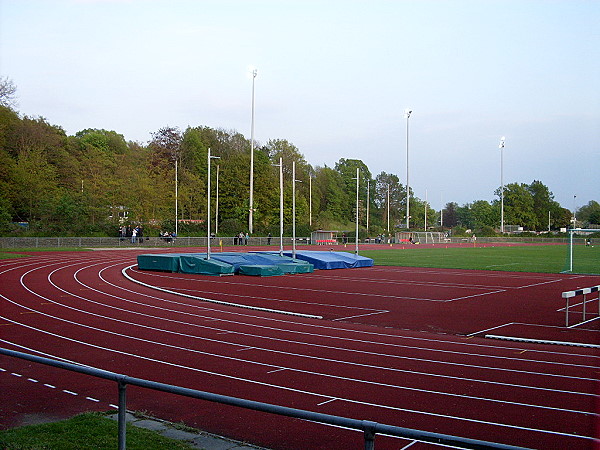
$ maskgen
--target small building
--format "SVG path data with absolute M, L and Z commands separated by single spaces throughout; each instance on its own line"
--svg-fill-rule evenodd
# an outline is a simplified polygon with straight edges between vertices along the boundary
M 318 245 L 328 245 L 337 244 L 337 231 L 330 231 L 318 230 L 311 233 L 311 243 Z

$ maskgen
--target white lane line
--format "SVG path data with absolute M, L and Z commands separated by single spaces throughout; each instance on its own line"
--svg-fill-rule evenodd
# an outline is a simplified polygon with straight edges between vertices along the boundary
M 78 394 L 78 393 L 68 390 L 64 390 L 63 388 L 62 392 L 75 396 L 79 395 Z
M 90 397 L 85 397 L 86 399 L 87 400 L 95 402 L 100 402 L 100 400 Z
M 585 411 L 572 410 L 547 406 L 516 402 L 504 400 L 458 394 L 400 386 L 327 374 L 304 370 L 291 368 L 287 368 L 288 370 L 303 374 L 318 376 L 335 379 L 339 381 L 345 381 L 354 382 L 381 387 L 385 387 L 397 389 L 437 395 L 467 399 L 471 400 L 505 404 L 565 412 L 588 415 L 593 413 Z M 25 327 L 31 329 L 62 339 L 91 347 L 134 357 L 155 362 L 211 375 L 218 375 L 224 377 L 242 381 L 271 387 L 296 392 L 308 393 L 310 391 L 303 391 L 284 386 L 261 382 L 260 381 L 228 375 L 224 373 L 218 373 L 151 358 L 119 351 L 115 349 L 100 346 L 76 339 L 70 338 L 22 324 L 19 324 Z M 154 342 L 150 342 L 156 344 L 183 350 L 194 353 L 204 354 L 215 357 L 244 363 L 270 367 L 278 367 L 269 364 L 212 354 L 192 349 L 188 349 Z M 330 396 L 314 392 L 309 394 L 330 398 Z M 149 342 L 140 338 L 131 338 L 131 339 Z M 344 399 L 353 403 L 354 400 Z M 595 396 L 595 393 L 586 395 Z
M 299 323 L 280 319 L 243 315 L 245 320 L 254 319 L 284 324 L 300 325 L 306 328 L 371 336 L 379 338 L 389 338 L 431 343 L 441 343 L 447 345 L 454 345 L 468 348 L 472 347 L 515 352 L 515 347 L 477 343 L 469 341 L 455 341 L 429 337 L 425 338 L 361 330 L 348 329 L 313 323 Z M 408 346 L 369 340 L 352 338 L 347 338 L 340 336 L 321 334 L 262 325 L 252 323 L 252 327 L 272 331 L 332 339 L 392 347 L 402 347 L 435 351 L 439 350 L 424 347 Z M 108 285 L 120 290 L 140 296 L 146 297 L 166 303 L 181 305 L 179 302 L 154 296 L 144 293 L 130 290 L 106 280 L 102 275 L 104 271 L 120 264 L 116 263 L 103 268 L 98 274 L 99 278 Z M 531 348 L 527 351 L 534 354 L 555 355 L 596 360 L 600 359 L 600 355 L 583 354 L 553 350 Z M 81 284 L 101 294 L 130 303 L 163 311 L 188 315 L 192 314 L 151 305 L 134 301 L 92 288 L 84 284 L 75 276 L 76 280 Z M 249 323 L 228 319 L 217 319 L 220 321 L 229 324 L 247 326 Z M 271 339 L 264 336 L 234 332 L 242 335 L 267 339 Z M 195 307 L 204 311 L 224 313 L 205 307 Z M 123 309 L 123 311 L 144 315 L 137 312 Z M 228 312 L 235 316 L 243 316 L 239 313 Z M 90 303 L 101 304 L 88 299 L 84 299 Z M 217 331 L 224 331 L 220 328 L 208 328 Z M 120 308 L 110 306 L 110 308 L 120 310 Z M 163 320 L 171 321 L 169 319 L 163 318 Z M 184 304 L 189 307 L 192 305 Z
M 18 377 L 22 377 L 22 375 L 18 373 L 11 372 L 11 375 Z
M 28 378 L 27 380 L 34 383 L 38 383 L 39 381 L 35 379 L 31 378 Z
M 331 398 L 331 399 L 318 403 L 317 402 L 317 406 L 321 406 L 332 402 L 340 399 L 336 398 Z
M 49 388 L 54 389 L 57 387 L 55 386 L 50 384 L 44 383 L 43 385 Z
M 336 339 L 345 341 L 356 342 L 387 346 L 395 348 L 400 348 L 413 349 L 438 353 L 443 353 L 474 356 L 488 358 L 519 361 L 536 362 L 542 364 L 556 364 L 560 366 L 570 365 L 579 367 L 590 368 L 596 368 L 596 365 L 590 366 L 560 362 L 540 360 L 536 360 L 499 356 L 476 353 L 470 353 L 420 347 L 396 344 L 392 344 L 334 336 L 296 331 L 292 331 L 280 328 L 269 327 L 257 325 L 252 325 L 254 326 L 271 330 L 302 335 L 307 335 L 313 337 L 322 337 L 326 339 Z M 154 316 L 121 308 L 111 307 L 111 309 L 120 310 L 145 317 L 201 328 L 206 328 L 200 325 L 187 322 L 179 321 L 158 316 Z M 311 345 L 304 342 L 272 338 L 248 333 L 231 332 L 234 334 L 278 341 L 295 343 L 302 345 Z M 491 348 L 495 350 L 499 348 L 506 349 L 513 352 L 515 348 L 510 348 L 498 346 L 483 346 L 478 343 L 477 347 Z M 191 314 L 163 308 L 153 307 L 160 310 L 187 315 Z M 353 351 L 343 348 L 339 348 L 331 346 L 322 346 L 323 348 L 343 350 L 344 351 Z M 71 294 L 77 297 L 94 304 L 99 304 L 101 303 Z M 120 298 L 110 294 L 103 293 L 103 294 L 137 304 L 137 302 Z M 96 316 L 116 321 L 123 322 L 112 317 L 96 315 Z M 67 307 L 90 315 L 95 315 L 89 312 L 70 307 Z M 444 341 L 437 339 L 429 339 L 433 342 L 439 342 L 448 343 L 448 341 Z M 124 322 L 136 326 L 145 327 L 144 325 L 137 324 L 130 322 Z M 80 282 L 75 273 L 75 279 L 83 285 L 94 290 L 96 290 Z M 227 321 L 235 324 L 248 325 L 243 323 L 234 321 Z M 548 353 L 557 354 L 564 356 L 564 352 L 550 352 Z M 67 292 L 57 286 L 49 280 L 55 287 L 63 292 Z M 217 331 L 222 331 L 222 329 L 214 328 L 208 328 Z M 171 333 L 165 330 L 155 329 L 156 330 Z M 119 287 L 112 284 L 106 282 L 114 287 Z M 463 343 L 455 343 L 457 344 L 470 345 Z M 316 325 L 320 328 L 326 328 L 322 326 Z M 316 347 L 321 347 L 318 345 L 312 345 Z M 366 334 L 376 334 L 370 332 Z M 340 330 L 338 327 L 333 329 Z M 102 280 L 107 281 L 100 276 Z M 194 337 L 189 335 L 185 337 Z

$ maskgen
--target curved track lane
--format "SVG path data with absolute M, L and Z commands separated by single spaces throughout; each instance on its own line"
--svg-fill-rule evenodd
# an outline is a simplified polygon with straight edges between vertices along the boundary
M 145 287 L 125 279 L 120 271 L 135 263 L 135 251 L 103 251 L 86 253 L 56 253 L 0 262 L 0 325 L 2 347 L 50 356 L 142 378 L 254 400 L 390 424 L 538 448 L 592 448 L 595 441 L 596 405 L 599 354 L 595 349 L 521 344 L 378 327 L 334 319 L 349 317 L 348 310 L 361 314 L 390 310 L 379 299 L 393 297 L 395 302 L 410 297 L 412 288 L 385 268 L 356 273 L 357 284 L 348 271 L 320 272 L 313 277 L 286 276 L 260 280 L 243 277 L 204 280 L 172 274 L 151 274 L 174 289 L 229 300 L 243 293 L 265 304 L 283 304 L 289 309 L 318 312 L 327 318 L 322 320 L 293 317 L 214 304 Z M 128 408 L 148 411 L 153 415 L 273 448 L 359 448 L 363 444 L 359 433 L 146 391 L 129 389 Z M 109 383 L 8 358 L 0 358 L 0 378 L 5 388 L 0 396 L 2 427 L 9 427 L 30 420 L 33 414 L 55 419 L 85 409 L 107 410 L 116 402 L 116 387 Z M 506 277 L 480 285 L 460 287 L 453 292 L 492 290 L 522 283 Z M 377 448 L 401 448 L 410 441 L 377 436 Z M 430 299 L 448 297 L 429 283 Z M 446 289 L 451 281 L 445 273 L 437 282 Z M 411 448 L 427 448 L 426 444 L 414 444 Z M 21 392 L 28 400 L 18 399 Z

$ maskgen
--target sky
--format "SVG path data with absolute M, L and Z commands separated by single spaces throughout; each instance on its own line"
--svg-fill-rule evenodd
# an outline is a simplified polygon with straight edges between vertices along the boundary
M 88 128 L 114 130 L 130 141 L 148 143 L 152 133 L 166 126 L 205 126 L 237 131 L 251 138 L 252 82 L 248 67 L 255 66 L 255 140 L 263 144 L 272 139 L 286 139 L 297 147 L 310 165 L 334 167 L 339 158 L 363 160 L 374 177 L 382 171 L 396 174 L 405 185 L 408 159 L 409 184 L 418 198 L 427 199 L 435 210 L 452 201 L 462 205 L 478 200 L 492 201 L 501 184 L 543 181 L 563 207 L 572 210 L 600 197 L 600 1 L 562 0 L 419 0 L 0 0 L 0 76 L 11 78 L 17 87 L 18 111 L 23 115 L 44 117 L 71 135 Z M 501 161 L 500 137 L 507 139 Z M 408 108 L 413 111 L 407 124 L 403 111 Z

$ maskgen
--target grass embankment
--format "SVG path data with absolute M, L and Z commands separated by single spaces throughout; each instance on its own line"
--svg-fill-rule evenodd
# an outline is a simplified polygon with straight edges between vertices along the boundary
M 374 259 L 376 265 L 380 265 L 481 270 L 497 270 L 501 271 L 558 273 L 568 269 L 567 246 L 559 245 L 513 246 L 444 248 L 440 245 L 439 247 L 428 247 L 405 249 L 389 249 L 361 251 L 360 254 Z M 573 249 L 573 272 L 585 274 L 600 274 L 600 246 L 588 247 L 578 246 Z
M 105 417 L 102 413 L 84 413 L 63 421 L 36 425 L 32 425 L 0 431 L 0 449 L 74 449 L 80 450 L 113 449 L 118 448 L 118 422 Z M 154 450 L 173 449 L 189 449 L 194 448 L 186 443 L 166 438 L 155 432 L 127 424 L 127 448 L 132 449 Z

